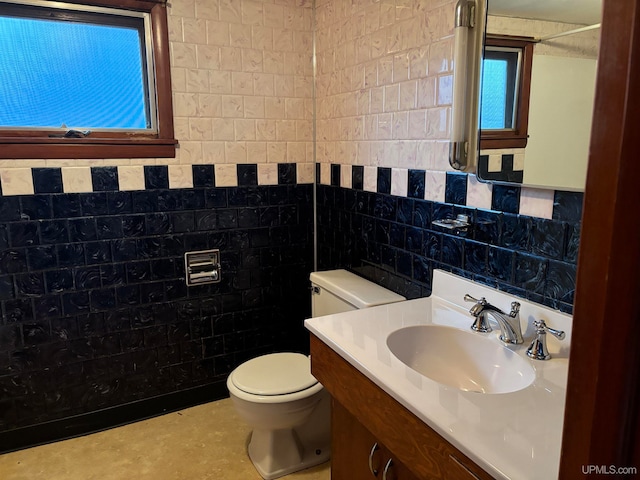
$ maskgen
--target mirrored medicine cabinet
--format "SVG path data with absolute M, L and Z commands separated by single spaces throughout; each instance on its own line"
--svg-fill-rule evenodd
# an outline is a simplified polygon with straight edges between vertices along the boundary
M 483 48 L 475 51 L 482 55 L 480 63 L 477 124 L 480 149 L 474 166 L 468 165 L 461 170 L 475 171 L 481 181 L 510 184 L 555 190 L 584 191 L 594 97 L 600 29 L 601 0 L 486 0 L 486 25 Z M 477 144 L 472 133 L 469 145 Z M 454 92 L 454 112 L 457 107 Z

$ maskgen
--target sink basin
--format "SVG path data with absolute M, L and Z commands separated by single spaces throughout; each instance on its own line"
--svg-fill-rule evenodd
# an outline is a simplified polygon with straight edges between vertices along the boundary
M 528 361 L 501 344 L 495 339 L 490 339 L 477 334 L 450 327 L 435 325 L 419 325 L 400 329 L 391 333 L 387 338 L 387 346 L 398 359 L 415 371 L 439 383 L 465 391 L 493 394 L 514 392 L 529 386 L 535 378 L 535 371 Z

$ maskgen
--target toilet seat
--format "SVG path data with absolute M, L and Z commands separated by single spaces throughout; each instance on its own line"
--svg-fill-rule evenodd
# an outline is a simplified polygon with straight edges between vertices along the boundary
M 310 357 L 297 353 L 286 352 L 264 355 L 250 360 L 237 367 L 229 376 L 227 386 L 233 394 L 245 400 L 258 403 L 282 403 L 310 396 L 320 391 L 324 387 L 310 374 Z
M 232 380 L 235 386 L 244 392 L 255 395 L 280 395 L 292 393 L 308 389 L 319 382 L 310 374 L 310 362 L 307 356 L 297 353 L 284 352 L 260 356 L 243 363 L 234 370 Z

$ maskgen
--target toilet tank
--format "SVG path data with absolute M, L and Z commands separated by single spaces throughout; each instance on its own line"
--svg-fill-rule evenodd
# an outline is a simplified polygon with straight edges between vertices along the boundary
M 376 284 L 343 269 L 310 273 L 310 278 L 312 289 L 312 316 L 315 317 L 401 301 L 406 300 L 404 297 Z

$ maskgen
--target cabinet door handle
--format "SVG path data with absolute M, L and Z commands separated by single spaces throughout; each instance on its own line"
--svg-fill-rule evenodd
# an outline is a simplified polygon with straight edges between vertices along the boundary
M 373 460 L 376 452 L 379 450 L 379 446 L 377 442 L 372 446 L 369 456 L 368 460 L 368 464 L 371 474 L 376 478 L 379 472 L 378 468 L 374 468 L 373 464 Z
M 383 471 L 383 475 L 382 480 L 391 480 L 389 476 L 388 476 L 391 471 L 391 467 L 393 466 L 393 460 L 391 459 L 389 459 L 385 466 L 384 470 Z

